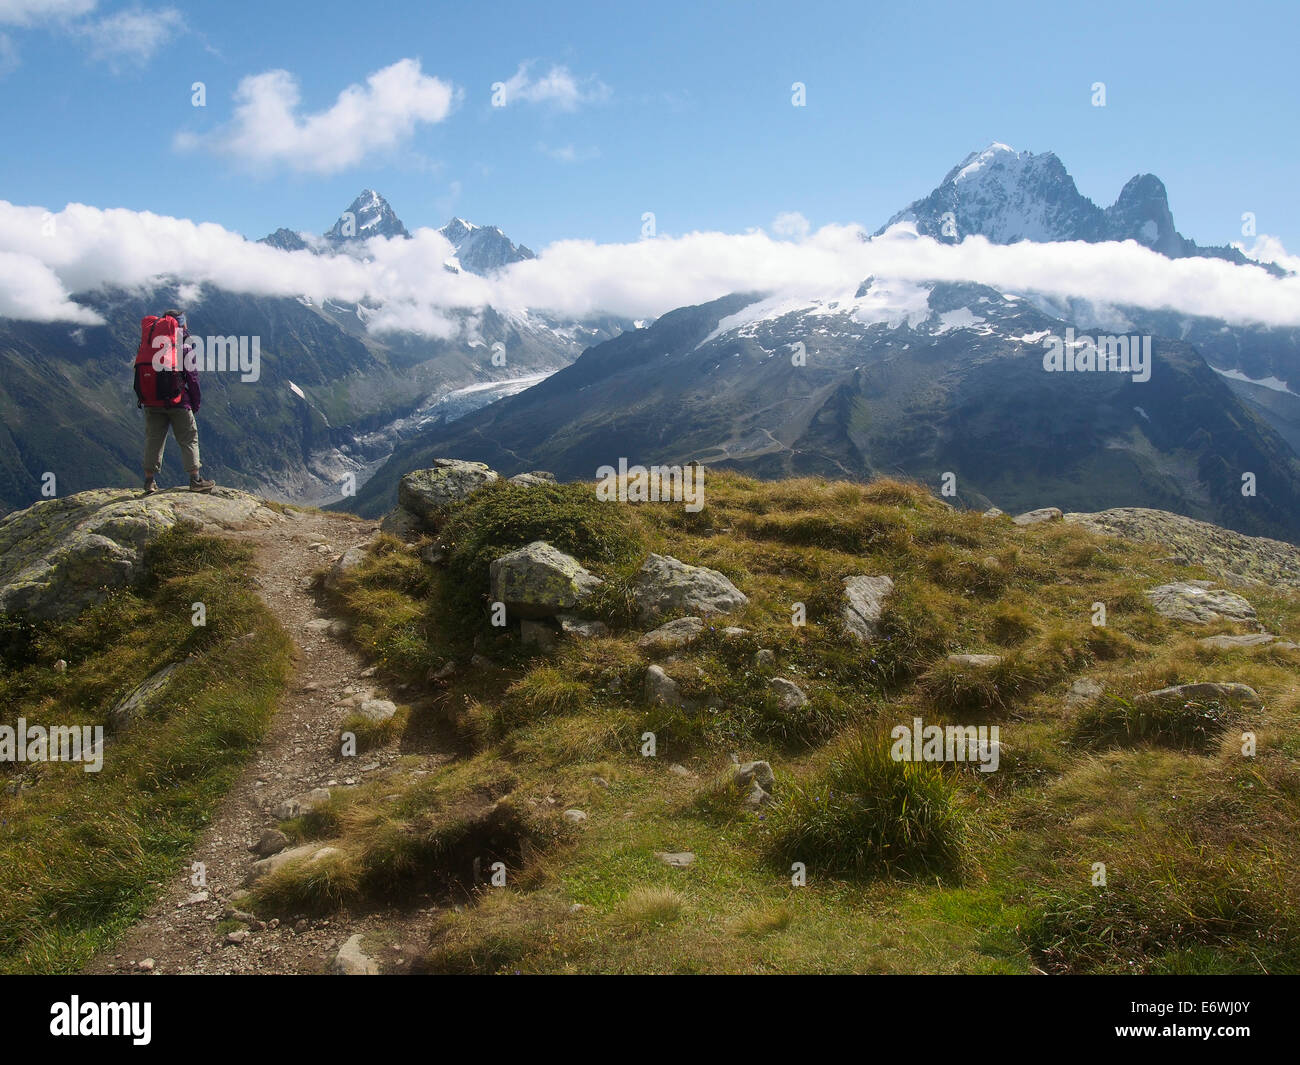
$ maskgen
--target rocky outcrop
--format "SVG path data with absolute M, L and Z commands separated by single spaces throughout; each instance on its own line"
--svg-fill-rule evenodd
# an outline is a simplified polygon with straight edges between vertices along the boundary
M 569 612 L 581 604 L 603 583 L 600 578 L 589 572 L 575 559 L 543 541 L 536 541 L 493 561 L 490 566 L 490 592 L 493 600 L 504 603 L 509 613 L 522 618 L 541 618 Z
M 225 531 L 285 521 L 253 495 L 221 487 L 208 495 L 173 489 L 149 496 L 123 489 L 99 489 L 41 502 L 0 519 L 0 612 L 24 614 L 38 620 L 65 620 L 104 598 L 112 591 L 128 587 L 144 575 L 144 551 L 157 538 L 180 522 L 191 522 L 206 531 Z
M 1248 600 L 1239 595 L 1213 586 L 1212 582 L 1193 580 L 1162 585 L 1148 590 L 1145 594 L 1157 612 L 1167 618 L 1199 624 L 1221 621 L 1252 622 L 1256 620 L 1256 611 Z
M 480 488 L 498 480 L 498 474 L 483 463 L 452 459 L 433 459 L 433 467 L 411 471 L 403 476 L 399 484 L 398 497 L 400 507 L 435 529 L 442 523 L 451 507 L 467 498 Z
M 1067 513 L 1063 519 L 1068 523 L 1078 524 L 1095 532 L 1162 546 L 1171 552 L 1170 559 L 1181 564 L 1201 566 L 1224 581 L 1235 584 L 1260 584 L 1293 588 L 1300 587 L 1300 546 L 1271 538 L 1250 536 L 1178 514 L 1146 508 L 1116 508 L 1095 513 Z
M 746 605 L 749 599 L 722 573 L 706 567 L 690 565 L 670 556 L 651 554 L 639 570 L 632 592 L 642 621 L 647 622 L 669 614 L 701 614 L 706 616 L 730 613 Z

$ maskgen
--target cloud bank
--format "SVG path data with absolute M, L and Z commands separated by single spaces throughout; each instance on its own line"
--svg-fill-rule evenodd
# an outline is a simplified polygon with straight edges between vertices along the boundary
M 1102 304 L 1131 304 L 1223 318 L 1233 323 L 1300 327 L 1300 277 L 1274 278 L 1261 268 L 1205 258 L 1170 260 L 1133 242 L 994 245 L 977 236 L 952 246 L 919 236 L 905 223 L 868 242 L 861 227 L 833 225 L 805 234 L 801 226 L 781 225 L 785 238 L 759 230 L 738 234 L 699 232 L 614 245 L 575 240 L 550 244 L 533 260 L 513 264 L 490 279 L 443 269 L 453 247 L 434 229 L 416 229 L 411 240 L 373 238 L 355 256 L 286 252 L 248 240 L 218 225 L 140 212 L 72 204 L 58 212 L 0 201 L 0 316 L 41 321 L 94 322 L 94 314 L 72 302 L 69 296 L 106 287 L 147 287 L 166 279 L 249 294 L 359 302 L 375 309 L 367 324 L 376 333 L 398 329 L 445 337 L 455 330 L 451 313 L 457 309 L 535 310 L 576 317 L 601 312 L 642 319 L 741 290 L 814 297 L 850 290 L 869 275 L 910 280 L 974 281 L 1007 291 L 1076 297 Z M 1270 238 L 1261 237 L 1254 252 L 1300 267 Z

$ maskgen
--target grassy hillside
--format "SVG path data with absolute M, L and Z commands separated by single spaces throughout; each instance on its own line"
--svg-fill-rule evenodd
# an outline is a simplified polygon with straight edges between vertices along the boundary
M 1300 972 L 1300 812 L 1298 652 L 1265 646 L 1224 652 L 1196 642 L 1231 625 L 1197 627 L 1155 614 L 1143 590 L 1174 579 L 1213 576 L 1163 559 L 1166 551 L 1058 523 L 1025 527 L 947 508 L 918 486 L 883 479 L 866 486 L 811 478 L 771 482 L 711 473 L 706 508 L 694 516 L 670 504 L 597 504 L 590 486 L 489 487 L 456 512 L 437 549 L 382 537 L 338 592 L 355 637 L 393 682 L 411 684 L 410 710 L 398 729 L 362 736 L 363 743 L 400 745 L 398 765 L 285 827 L 294 838 L 326 840 L 338 850 L 323 860 L 287 866 L 260 883 L 250 903 L 267 914 L 400 904 L 434 888 L 468 904 L 445 912 L 417 969 L 462 972 L 1262 972 Z M 536 538 L 548 539 L 608 578 L 598 605 L 613 634 L 535 649 L 488 623 L 484 561 Z M 627 582 L 649 550 L 722 570 L 751 601 L 673 654 L 638 650 Z M 966 765 L 896 762 L 887 755 L 890 729 L 918 717 L 929 723 L 999 725 L 1002 745 L 996 773 Z M 878 641 L 865 649 L 839 631 L 840 579 L 851 574 L 889 574 L 895 582 Z M 1263 705 L 1193 703 L 1156 714 L 1135 706 L 1138 693 L 1188 681 L 1239 681 L 1257 689 Z M 1287 639 L 1300 635 L 1300 601 L 1272 584 L 1248 589 L 1262 627 Z M 731 778 L 731 758 L 772 762 L 774 804 L 751 810 Z M 649 664 L 662 665 L 696 709 L 648 706 L 642 693 Z M 809 694 L 807 706 L 785 709 L 768 683 L 786 677 Z M 947 661 L 950 652 L 998 654 L 1001 662 L 983 670 Z M 1072 684 L 1093 677 L 1106 694 L 1066 701 Z M 656 854 L 690 851 L 694 863 L 676 869 Z M 506 886 L 491 887 L 489 868 L 506 865 Z M 430 762 L 428 751 L 451 746 L 455 758 Z M 1257 736 L 1255 756 L 1243 756 L 1243 732 Z M 806 867 L 806 887 L 792 884 L 793 863 Z M 1093 625 L 1094 603 L 1106 604 L 1106 625 Z M 805 604 L 807 625 L 791 624 L 797 604 Z
M 73 972 L 143 912 L 165 879 L 186 876 L 194 842 L 242 762 L 257 747 L 288 676 L 291 644 L 251 588 L 247 550 L 179 527 L 163 535 L 147 552 L 148 582 L 134 591 L 118 593 L 69 622 L 36 627 L 8 617 L 0 618 L 0 724 L 105 725 L 110 710 L 165 664 L 181 663 L 140 721 L 118 735 L 108 728 L 102 771 L 89 774 L 77 763 L 2 763 L 0 778 L 0 972 Z M 192 603 L 206 604 L 207 625 L 192 625 Z M 67 663 L 66 672 L 52 668 L 59 659 Z

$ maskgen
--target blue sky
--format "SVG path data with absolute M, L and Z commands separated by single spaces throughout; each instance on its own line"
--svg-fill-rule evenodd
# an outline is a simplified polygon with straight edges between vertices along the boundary
M 310 8 L 269 3 L 126 4 L 80 0 L 0 0 L 0 94 L 9 142 L 0 163 L 0 198 L 19 204 L 119 206 L 215 222 L 256 238 L 279 225 L 321 233 L 363 186 L 379 189 L 409 226 L 440 224 L 452 214 L 495 224 L 534 248 L 565 237 L 635 241 L 643 212 L 653 211 L 661 233 L 768 227 L 781 212 L 799 211 L 813 224 L 858 221 L 872 228 L 935 185 L 962 156 L 995 140 L 1060 156 L 1084 194 L 1107 205 L 1132 174 L 1151 171 L 1165 180 L 1179 230 L 1204 244 L 1240 240 L 1241 212 L 1255 212 L 1260 230 L 1300 248 L 1295 122 L 1300 106 L 1293 51 L 1300 32 L 1297 5 L 1236 3 L 1042 5 L 1020 4 L 712 3 L 314 3 Z M 344 165 L 303 168 L 280 160 L 255 168 L 228 147 L 236 89 L 248 77 L 284 69 L 297 82 L 299 120 L 332 107 L 342 90 L 405 58 L 456 94 L 448 115 L 417 123 Z M 491 106 L 492 85 L 517 74 L 537 98 Z M 555 68 L 568 96 L 536 88 Z M 207 107 L 191 107 L 192 82 L 206 83 Z M 807 85 L 807 107 L 790 106 L 794 81 Z M 1091 106 L 1091 84 L 1106 83 L 1107 107 Z M 200 145 L 181 151 L 184 134 Z

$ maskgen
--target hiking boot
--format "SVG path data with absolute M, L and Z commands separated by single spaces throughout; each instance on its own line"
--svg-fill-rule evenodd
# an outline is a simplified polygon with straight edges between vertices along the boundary
M 191 475 L 189 486 L 190 492 L 210 493 L 215 487 L 215 481 L 204 479 L 199 472 Z
M 149 476 L 145 478 L 143 492 L 145 495 L 154 494 L 160 490 L 158 484 L 153 476 Z

